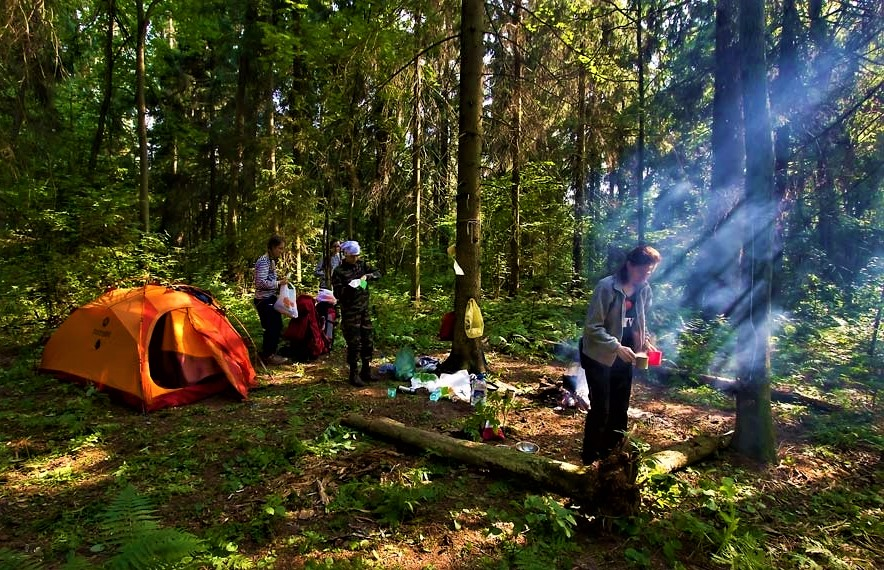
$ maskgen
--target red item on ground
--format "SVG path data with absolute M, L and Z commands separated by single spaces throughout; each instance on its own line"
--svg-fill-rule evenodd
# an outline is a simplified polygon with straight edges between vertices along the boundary
M 505 440 L 505 436 L 501 427 L 494 428 L 490 427 L 484 427 L 481 432 L 481 437 L 483 441 L 501 441 Z

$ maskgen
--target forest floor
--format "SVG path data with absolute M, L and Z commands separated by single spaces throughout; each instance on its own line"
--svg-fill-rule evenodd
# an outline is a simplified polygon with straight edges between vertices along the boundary
M 779 463 L 766 468 L 747 464 L 727 450 L 643 495 L 645 526 L 578 515 L 575 535 L 563 542 L 537 528 L 527 532 L 501 521 L 518 520 L 528 496 L 550 494 L 502 475 L 387 443 L 335 425 L 346 412 L 389 417 L 410 426 L 457 436 L 475 416 L 470 404 L 401 393 L 390 399 L 386 390 L 396 382 L 381 380 L 361 389 L 347 385 L 341 349 L 315 362 L 258 371 L 261 386 L 242 404 L 222 395 L 188 406 L 142 415 L 83 388 L 38 376 L 36 382 L 0 385 L 0 444 L 0 546 L 39 557 L 47 567 L 60 567 L 61 557 L 73 551 L 100 564 L 102 557 L 99 533 L 100 512 L 126 481 L 152 500 L 163 525 L 190 532 L 214 545 L 232 544 L 245 561 L 273 568 L 373 568 L 434 569 L 534 567 L 597 568 L 719 568 L 712 555 L 741 544 L 774 567 L 884 568 L 881 521 L 884 469 L 880 452 L 861 445 L 842 447 L 835 452 L 809 437 L 807 424 L 820 413 L 775 405 Z M 521 390 L 506 415 L 505 430 L 507 446 L 526 439 L 537 444 L 541 456 L 579 464 L 584 413 L 559 407 L 557 386 L 566 371 L 563 364 L 526 361 L 489 353 L 490 375 Z M 645 379 L 634 384 L 630 413 L 631 436 L 654 451 L 697 434 L 722 434 L 734 428 L 733 403 L 706 391 L 688 392 Z M 715 486 L 691 503 L 686 489 L 729 478 L 737 480 L 737 489 L 725 494 Z M 534 562 L 518 550 L 535 548 Z

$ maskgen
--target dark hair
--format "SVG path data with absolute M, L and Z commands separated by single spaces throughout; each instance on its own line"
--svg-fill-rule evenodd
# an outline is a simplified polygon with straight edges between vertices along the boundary
M 269 239 L 267 243 L 267 250 L 270 251 L 275 247 L 280 245 L 284 243 L 284 238 L 277 234 L 273 234 Z
M 618 280 L 623 283 L 627 282 L 629 278 L 628 273 L 627 262 L 635 266 L 640 266 L 653 265 L 659 263 L 662 258 L 661 254 L 651 246 L 643 245 L 634 248 L 628 253 L 623 263 L 616 273 Z

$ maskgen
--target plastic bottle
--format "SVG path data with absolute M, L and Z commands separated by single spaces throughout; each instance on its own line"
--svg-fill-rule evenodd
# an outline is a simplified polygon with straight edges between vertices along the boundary
M 432 401 L 437 401 L 440 399 L 441 395 L 441 391 L 438 387 L 430 393 L 429 399 Z
M 471 406 L 476 406 L 485 401 L 487 386 L 484 373 L 477 373 L 472 379 L 472 388 L 470 402 Z

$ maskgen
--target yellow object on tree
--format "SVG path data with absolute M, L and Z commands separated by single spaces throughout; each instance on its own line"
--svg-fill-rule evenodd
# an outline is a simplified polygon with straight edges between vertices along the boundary
M 474 298 L 470 298 L 468 301 L 464 317 L 464 323 L 466 336 L 469 338 L 477 338 L 482 336 L 484 332 L 484 323 L 482 315 L 478 305 Z

